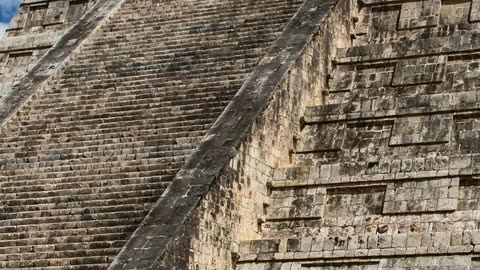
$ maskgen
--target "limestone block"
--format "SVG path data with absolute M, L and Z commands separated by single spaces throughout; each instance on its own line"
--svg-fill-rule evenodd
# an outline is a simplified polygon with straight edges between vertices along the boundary
M 402 2 L 402 6 L 399 20 L 398 29 L 407 29 L 429 27 L 436 26 L 439 21 L 439 16 L 441 4 L 441 0 L 424 0 L 422 1 L 406 1 Z
M 394 123 L 389 144 L 391 146 L 399 146 L 420 144 L 445 143 L 450 141 L 453 124 L 453 115 L 431 115 L 429 116 L 422 116 L 401 118 L 397 118 Z
M 468 23 L 469 19 L 469 13 L 471 13 L 471 6 L 474 1 L 470 0 L 443 0 L 441 5 L 440 20 L 439 25 L 446 25 L 464 23 Z
M 461 117 L 455 118 L 455 139 L 458 144 L 460 149 L 469 151 L 473 150 L 478 149 L 479 145 L 478 143 L 480 138 L 480 119 L 475 115 L 467 117 Z
M 407 85 L 423 84 L 434 83 L 439 83 L 444 81 L 445 73 L 446 69 L 447 57 L 442 55 L 442 56 L 423 57 L 411 59 L 407 59 L 398 61 L 396 65 L 395 70 L 393 77 L 392 85 L 396 86 Z
M 385 186 L 369 186 L 365 187 L 355 187 L 343 188 L 327 189 L 327 199 L 325 213 L 325 217 L 349 217 L 365 215 L 381 214 L 385 191 Z
M 408 213 L 425 212 L 448 211 L 452 211 L 456 210 L 457 206 L 459 183 L 458 179 L 450 179 L 438 179 L 418 181 L 395 182 L 387 185 L 387 189 L 385 198 L 385 202 L 383 206 L 383 213 Z
M 89 6 L 93 3 L 88 1 L 90 0 L 78 0 L 74 1 L 71 1 L 69 6 L 68 9 L 66 19 L 69 22 L 74 22 L 81 18 L 85 12 L 89 7 Z
M 24 72 L 28 70 L 28 66 L 31 62 L 33 53 L 32 51 L 22 51 L 24 52 L 9 53 L 8 59 L 5 66 L 4 72 L 9 74 L 10 77 L 18 77 L 24 74 Z
M 346 125 L 338 123 L 333 123 L 331 124 L 309 125 L 302 131 L 302 138 L 297 146 L 297 152 L 332 151 L 340 150 L 345 136 Z
M 29 28 L 42 26 L 45 20 L 48 8 L 48 3 L 40 3 L 36 4 L 33 4 L 29 5 L 29 12 L 28 19 L 26 23 L 25 27 Z
M 272 191 L 270 199 L 270 204 L 267 210 L 267 220 L 275 220 L 315 218 L 321 218 L 324 214 L 326 192 L 325 188 L 315 187 L 303 188 L 297 187 L 299 188 L 280 189 L 276 189 Z
M 54 2 L 50 2 L 47 11 L 45 20 L 43 24 L 46 25 L 57 24 L 63 24 L 66 16 L 69 3 L 68 1 L 56 1 Z
M 480 0 L 473 0 L 471 1 L 470 18 L 470 22 L 476 22 L 480 21 Z
M 479 209 L 480 205 L 480 179 L 475 178 L 471 177 L 467 177 L 460 179 L 459 195 L 458 210 L 462 211 L 471 210 L 475 210 Z
M 346 92 L 351 91 L 353 84 L 355 74 L 355 70 L 347 70 L 339 68 L 334 72 L 333 76 L 334 78 L 330 86 L 330 90 L 328 90 L 332 93 L 339 92 Z
M 371 8 L 369 14 L 371 18 L 368 26 L 369 32 L 373 36 L 382 32 L 386 32 L 390 31 L 392 32 L 397 30 L 398 20 L 401 8 L 397 5 L 390 6 L 376 6 Z

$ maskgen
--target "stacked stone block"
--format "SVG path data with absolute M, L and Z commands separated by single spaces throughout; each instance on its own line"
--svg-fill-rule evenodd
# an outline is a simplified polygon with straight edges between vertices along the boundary
M 2 218 L 0 225 L 0 269 L 107 269 L 114 258 L 190 156 L 206 133 L 301 4 L 301 1 L 280 0 L 264 1 L 145 1 L 127 0 L 116 14 L 86 41 L 54 79 L 17 112 L 2 128 L 0 138 L 0 171 Z M 30 23 L 45 24 L 50 9 L 31 8 L 27 17 L 36 19 Z M 54 18 L 62 19 L 63 2 L 51 1 L 56 5 Z M 19 70 L 7 62 L 5 68 L 14 71 Z M 85 2 L 70 1 L 70 6 Z M 71 15 L 67 9 L 65 20 Z
M 477 1 L 421 1 L 358 1 L 358 15 L 352 14 L 353 26 L 350 47 L 339 49 L 331 67 L 324 95 L 324 103 L 308 107 L 300 121 L 300 133 L 292 136 L 291 165 L 277 169 L 269 185 L 271 196 L 266 212 L 266 221 L 262 226 L 263 240 L 244 241 L 240 248 L 239 269 L 477 269 L 480 250 L 478 243 L 478 176 L 480 165 L 478 142 L 478 51 L 480 44 L 476 15 Z

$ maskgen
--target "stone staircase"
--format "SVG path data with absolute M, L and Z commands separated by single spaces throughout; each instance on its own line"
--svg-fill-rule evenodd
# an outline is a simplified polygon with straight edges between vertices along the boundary
M 389 1 L 364 0 L 358 3 L 358 16 L 351 19 L 357 23 L 352 35 L 352 46 L 338 50 L 329 79 L 329 88 L 324 92 L 326 103 L 306 108 L 304 116 L 297 121 L 303 125 L 298 136 L 292 138 L 296 147 L 292 151 L 291 166 L 277 169 L 269 186 L 269 201 L 265 203 L 264 218 L 259 220 L 263 238 L 241 242 L 237 269 L 245 270 L 270 269 L 306 270 L 329 269 L 333 270 L 428 269 L 480 269 L 479 190 L 480 155 L 478 141 L 480 137 L 478 92 L 480 64 L 480 26 L 477 21 L 479 1 Z
M 42 92 L 37 94 L 0 130 L 0 269 L 58 269 L 93 270 L 106 269 L 191 154 L 202 138 L 299 7 L 303 1 L 291 0 L 243 1 L 153 1 L 127 0 L 118 12 L 92 37 L 88 40 L 56 79 Z

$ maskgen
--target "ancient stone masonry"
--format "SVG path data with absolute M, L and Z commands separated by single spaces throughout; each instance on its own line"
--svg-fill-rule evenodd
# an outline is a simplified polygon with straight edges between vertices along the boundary
M 18 83 L 20 78 L 35 65 L 36 61 L 45 54 L 46 51 L 53 46 L 64 33 L 88 10 L 94 5 L 95 0 L 25 0 L 22 4 L 18 13 L 10 24 L 6 31 L 5 36 L 0 42 L 0 98 L 4 96 L 11 90 L 12 86 Z
M 241 242 L 238 269 L 478 269 L 480 250 L 480 213 L 478 201 L 480 164 L 479 91 L 480 46 L 479 1 L 450 0 L 390 1 L 363 0 L 356 3 L 357 14 L 352 13 L 351 45 L 338 49 L 324 94 L 324 102 L 307 107 L 300 121 L 300 132 L 292 137 L 291 165 L 276 169 L 269 185 L 269 200 L 265 209 L 266 217 L 262 227 L 263 239 Z
M 480 91 L 480 0 L 304 0 L 180 1 L 126 0 L 118 11 L 90 36 L 80 31 L 83 43 L 60 69 L 35 92 L 27 79 L 36 72 L 30 72 L 0 100 L 14 100 L 18 93 L 34 94 L 28 101 L 5 116 L 13 115 L 0 131 L 0 191 L 2 210 L 0 224 L 0 269 L 124 269 L 353 270 L 414 269 L 425 270 L 471 270 L 480 268 Z M 63 31 L 86 11 L 90 2 L 52 1 L 47 4 L 25 4 L 8 33 L 6 40 L 51 31 Z M 4 73 L 23 76 L 22 66 L 33 64 L 24 49 L 2 55 Z M 59 43 L 67 46 L 76 40 L 69 31 Z M 35 66 L 49 67 L 51 50 Z
M 107 269 L 110 264 L 190 155 L 302 3 L 296 0 L 238 1 L 160 1 L 126 0 L 117 12 L 92 34 L 59 70 L 9 119 L 0 131 L 0 269 Z M 44 65 L 53 59 L 50 52 L 36 63 L 30 56 L 39 48 L 38 57 L 90 7 L 91 1 L 30 1 L 25 2 L 0 45 L 4 63 L 1 83 L 10 84 L 10 78 L 24 76 L 26 67 Z M 33 68 L 12 90 L 5 91 L 2 100 L 8 100 L 25 91 L 30 91 L 31 84 L 21 82 L 36 72 Z M 76 37 L 68 41 L 60 40 L 67 45 L 77 42 Z M 73 26 L 83 39 L 86 34 Z M 26 38 L 28 42 L 18 42 Z

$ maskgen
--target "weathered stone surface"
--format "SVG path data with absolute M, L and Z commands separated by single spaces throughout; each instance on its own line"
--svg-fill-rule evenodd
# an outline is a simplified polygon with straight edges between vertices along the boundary
M 218 215 L 240 208 L 249 209 L 249 205 L 236 206 L 237 194 L 229 200 L 224 199 L 235 185 L 227 181 L 216 189 L 210 189 L 211 177 L 219 174 L 210 172 L 193 174 L 199 177 L 170 185 L 171 180 L 194 151 L 204 136 L 296 12 L 302 1 L 192 1 L 176 2 L 99 0 L 86 15 L 75 24 L 36 64 L 27 53 L 8 54 L 3 74 L 18 72 L 19 82 L 0 99 L 1 122 L 0 171 L 2 206 L 0 229 L 1 255 L 0 269 L 32 268 L 53 269 L 107 269 L 115 257 L 150 210 L 154 208 L 139 233 L 130 240 L 137 248 L 127 256 L 141 259 L 133 266 L 129 261 L 124 266 L 143 270 L 158 264 L 159 248 L 178 246 L 160 263 L 171 269 L 184 269 L 189 260 L 189 252 L 183 253 L 192 238 L 177 238 L 177 228 L 185 235 L 193 232 L 189 224 L 208 226 L 216 220 L 212 212 L 209 221 L 189 215 L 208 191 L 217 192 L 209 197 L 216 202 L 204 206 Z M 88 1 L 39 1 L 26 4 L 29 18 L 23 28 L 11 29 L 0 47 L 11 49 L 13 40 L 45 34 L 51 25 L 70 24 L 83 15 L 71 6 L 87 7 Z M 218 157 L 235 146 L 224 139 L 209 159 L 199 159 L 207 169 L 214 163 L 224 164 Z M 232 264 L 230 250 L 234 243 L 226 242 L 225 255 L 229 260 L 212 260 L 204 264 L 213 269 Z M 207 238 L 216 239 L 229 236 L 222 228 L 230 226 L 219 221 Z M 167 188 L 185 195 L 155 203 Z M 263 66 L 280 65 L 280 61 L 271 63 L 263 60 Z M 171 208 L 171 212 L 155 210 L 157 206 Z M 229 117 L 229 125 L 243 120 L 239 117 L 235 120 Z M 252 238 L 250 227 L 243 232 Z M 25 75 L 24 64 L 32 68 Z M 268 173 L 265 165 L 259 173 Z M 245 209 L 249 216 L 256 212 Z M 246 187 L 244 197 L 250 196 Z M 239 137 L 235 132 L 228 136 Z M 244 183 L 239 183 L 241 191 Z
M 0 148 L 0 184 L 3 206 L 0 238 L 3 268 L 90 269 L 281 269 L 377 270 L 382 269 L 470 269 L 480 268 L 480 209 L 479 95 L 480 75 L 478 4 L 476 0 L 426 0 L 304 1 L 234 1 L 166 2 L 129 0 L 94 33 L 93 26 L 82 32 L 80 26 L 95 22 L 95 6 L 49 52 L 31 50 L 27 45 L 51 47 L 60 30 L 80 18 L 90 1 L 28 1 L 8 32 L 7 43 L 0 44 L 0 76 L 23 77 L 19 85 L 4 91 Z M 22 49 L 11 52 L 15 40 Z M 33 60 L 46 53 L 36 65 Z
M 297 218 L 266 220 L 263 233 L 264 240 L 279 242 L 278 249 L 241 252 L 238 269 L 356 269 L 474 269 L 479 267 L 477 257 L 480 249 L 477 245 L 479 209 L 478 190 L 479 155 L 478 140 L 478 59 L 476 53 L 479 47 L 476 1 L 362 1 L 353 19 L 356 23 L 351 30 L 353 40 L 349 46 L 339 49 L 325 89 L 323 102 L 307 107 L 301 121 L 301 131 L 291 136 L 296 148 L 291 153 L 291 164 L 276 169 L 270 187 L 276 199 L 265 209 L 274 211 L 290 197 L 282 191 L 301 189 L 305 193 L 324 188 L 326 192 L 317 196 L 326 198 L 323 214 L 315 218 L 300 214 L 319 208 L 315 203 L 306 211 L 304 204 L 297 206 L 290 203 L 290 213 L 301 210 Z M 289 247 L 288 243 L 301 243 Z

